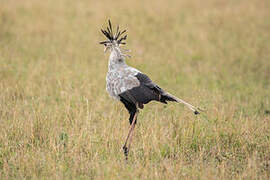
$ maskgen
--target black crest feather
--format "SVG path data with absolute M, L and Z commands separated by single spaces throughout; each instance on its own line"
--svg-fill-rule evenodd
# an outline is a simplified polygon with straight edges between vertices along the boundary
M 119 24 L 117 27 L 115 34 L 114 35 L 112 25 L 110 20 L 108 20 L 108 22 L 109 26 L 104 29 L 101 29 L 101 31 L 105 36 L 108 39 L 105 41 L 100 42 L 100 44 L 113 43 L 113 41 L 117 42 L 118 45 L 123 44 L 123 45 L 127 43 L 123 42 L 123 41 L 127 39 L 127 35 L 125 35 L 123 34 L 127 31 L 125 30 L 121 31 L 119 28 Z

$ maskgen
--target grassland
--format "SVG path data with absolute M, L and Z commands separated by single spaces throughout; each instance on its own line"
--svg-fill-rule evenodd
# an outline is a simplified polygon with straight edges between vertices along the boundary
M 270 0 L 241 0 L 169 1 L 95 1 L 49 0 L 45 1 L 25 0 L 0 0 L 0 179 L 233 179 L 270 179 L 270 14 Z M 128 48 L 132 50 L 132 58 L 127 60 L 128 64 L 136 67 L 147 74 L 163 88 L 195 105 L 208 110 L 196 118 L 190 111 L 181 105 L 173 104 L 166 106 L 153 102 L 140 112 L 129 161 L 125 162 L 121 148 L 128 130 L 128 114 L 122 104 L 109 98 L 105 89 L 105 82 L 108 54 L 104 55 L 102 46 L 97 43 L 103 39 L 99 30 L 106 22 L 108 18 L 124 27 L 128 28 Z

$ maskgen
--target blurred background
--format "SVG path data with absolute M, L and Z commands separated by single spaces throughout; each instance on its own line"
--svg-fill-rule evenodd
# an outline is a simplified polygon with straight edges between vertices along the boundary
M 270 24 L 270 0 L 220 0 L 190 1 L 186 0 L 154 1 L 93 1 L 49 0 L 45 1 L 25 0 L 0 0 L 0 161 L 0 179 L 48 178 L 57 179 L 69 178 L 94 179 L 117 179 L 212 178 L 269 178 L 270 154 Z M 106 25 L 109 18 L 114 26 L 119 24 L 121 28 L 128 30 L 127 48 L 131 50 L 131 58 L 127 59 L 127 63 L 148 74 L 152 80 L 171 93 L 207 110 L 197 118 L 181 105 L 173 104 L 166 106 L 156 103 L 146 106 L 139 116 L 138 124 L 133 142 L 130 162 L 125 163 L 121 148 L 128 129 L 128 114 L 122 104 L 111 99 L 105 89 L 105 81 L 109 53 L 105 54 L 99 42 L 105 39 L 99 30 Z

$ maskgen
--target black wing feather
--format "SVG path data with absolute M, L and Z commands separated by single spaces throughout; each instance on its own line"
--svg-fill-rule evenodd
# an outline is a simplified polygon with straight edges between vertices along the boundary
M 138 103 L 140 108 L 143 108 L 143 104 L 146 104 L 153 100 L 161 102 L 167 104 L 166 100 L 167 101 L 177 101 L 170 96 L 162 89 L 159 86 L 152 82 L 152 81 L 147 75 L 140 73 L 139 72 L 136 76 L 140 83 L 140 85 L 124 92 L 119 95 L 119 96 L 127 101 L 135 104 Z
M 131 124 L 137 108 L 136 104 L 138 104 L 139 108 L 143 109 L 144 105 L 148 103 L 153 100 L 161 102 L 167 104 L 167 101 L 178 101 L 175 99 L 154 83 L 152 81 L 147 75 L 140 73 L 139 72 L 136 76 L 140 83 L 140 85 L 124 92 L 120 94 L 119 93 L 120 100 L 125 106 L 126 108 L 129 112 L 130 116 L 129 120 L 130 124 Z M 136 124 L 136 119 L 135 122 Z

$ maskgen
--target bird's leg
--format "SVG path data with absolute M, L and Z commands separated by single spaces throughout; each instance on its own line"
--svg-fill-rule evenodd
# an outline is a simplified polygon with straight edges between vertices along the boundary
M 127 161 L 128 157 L 128 154 L 130 147 L 132 137 L 133 131 L 135 127 L 135 122 L 137 117 L 137 113 L 139 112 L 136 112 L 133 119 L 132 124 L 131 124 L 129 132 L 124 145 L 123 148 L 126 159 Z M 127 148 L 127 145 L 129 139 L 129 144 Z
M 123 149 L 126 149 L 124 148 L 128 149 L 127 148 L 126 146 L 131 133 L 133 129 L 135 123 L 133 123 L 135 121 L 132 121 L 132 124 L 131 123 L 130 128 L 126 139 L 124 144 Z M 135 115 L 134 116 L 135 118 Z
M 134 124 L 129 140 L 130 138 L 128 146 L 128 152 L 129 150 L 131 145 L 132 139 L 134 132 L 133 134 L 135 127 L 136 124 L 134 122 Z M 134 117 L 133 121 L 136 122 L 137 118 L 137 117 L 138 116 Z
M 133 126 L 135 125 L 131 124 L 128 135 L 127 136 L 126 140 L 123 147 L 124 154 L 126 158 L 127 161 L 128 154 L 129 148 L 128 150 L 127 144 L 128 140 L 133 129 Z
M 124 153 L 127 161 L 128 158 L 128 154 L 130 147 L 131 142 L 134 128 L 135 128 L 135 123 L 137 118 L 138 110 L 136 107 L 136 111 L 133 118 L 132 123 L 130 127 L 129 132 L 126 139 L 125 143 L 123 147 L 123 148 Z M 128 141 L 130 138 L 130 141 L 128 147 L 127 146 Z
M 128 155 L 130 147 L 130 142 L 128 146 L 127 148 L 127 144 L 130 137 L 131 140 L 132 136 L 131 137 L 133 130 L 135 126 L 135 123 L 130 129 L 129 134 L 123 147 L 124 153 L 126 160 L 128 160 Z

